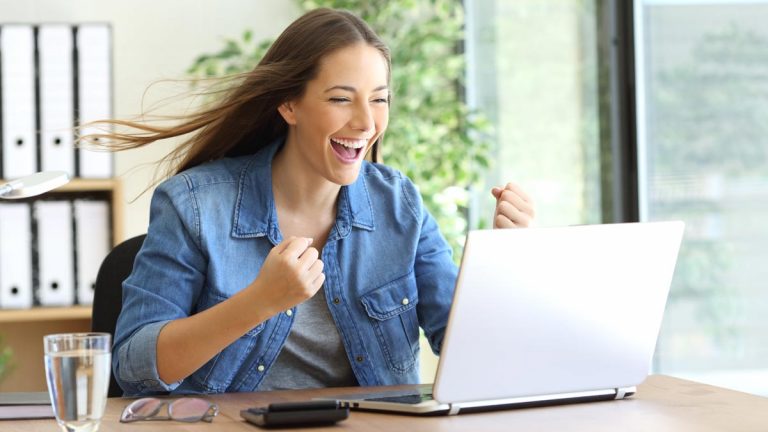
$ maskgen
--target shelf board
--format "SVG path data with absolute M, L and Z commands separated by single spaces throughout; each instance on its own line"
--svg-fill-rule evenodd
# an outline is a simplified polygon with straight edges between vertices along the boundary
M 105 179 L 92 179 L 74 178 L 68 183 L 54 190 L 53 192 L 75 192 L 106 191 L 110 191 L 115 188 L 116 180 L 111 178 Z
M 91 306 L 72 306 L 70 307 L 35 307 L 28 309 L 16 309 L 0 310 L 0 323 L 23 322 L 56 321 L 67 320 L 83 320 L 91 318 Z

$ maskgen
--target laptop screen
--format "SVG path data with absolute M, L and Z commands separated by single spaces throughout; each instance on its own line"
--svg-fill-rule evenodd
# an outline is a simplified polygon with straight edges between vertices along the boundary
M 440 403 L 450 403 L 574 392 L 635 386 L 644 380 L 648 373 L 683 232 L 683 222 L 654 222 L 545 228 L 471 231 L 468 235 L 436 378 L 434 396 Z

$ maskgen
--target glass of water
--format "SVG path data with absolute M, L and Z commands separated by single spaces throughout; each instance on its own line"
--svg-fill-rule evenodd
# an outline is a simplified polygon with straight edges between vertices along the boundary
M 44 337 L 45 358 L 45 366 L 48 387 L 56 418 L 63 431 L 68 432 L 96 432 L 105 409 L 110 378 L 111 360 L 111 337 L 109 333 L 68 333 L 48 335 Z

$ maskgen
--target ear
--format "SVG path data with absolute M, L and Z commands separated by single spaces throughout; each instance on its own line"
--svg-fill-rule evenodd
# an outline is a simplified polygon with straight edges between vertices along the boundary
M 294 104 L 291 102 L 285 102 L 279 106 L 278 109 L 279 112 L 288 125 L 296 125 L 296 118 L 294 108 Z

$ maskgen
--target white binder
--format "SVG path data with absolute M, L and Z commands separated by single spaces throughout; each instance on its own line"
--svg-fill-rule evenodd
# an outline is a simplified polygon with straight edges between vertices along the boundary
M 73 304 L 75 299 L 74 288 L 74 263 L 72 211 L 72 204 L 68 201 L 37 201 L 33 204 L 37 227 L 37 246 L 39 270 L 39 277 L 38 300 L 42 306 L 68 306 Z
M 72 128 L 74 124 L 73 37 L 71 26 L 62 24 L 48 24 L 40 26 L 38 33 L 41 138 L 41 163 L 43 171 L 65 171 L 71 176 L 75 176 L 73 139 L 74 133 Z
M 32 253 L 30 208 L 28 204 L 14 203 L 0 203 L 0 307 L 5 309 L 12 308 L 30 308 L 33 304 L 32 281 Z
M 76 240 L 77 284 L 77 299 L 79 304 L 92 304 L 96 278 L 101 264 L 110 249 L 110 214 L 108 202 L 104 201 L 74 200 L 74 207 L 76 226 Z
M 35 77 L 34 54 L 34 35 L 32 25 L 3 25 L 0 29 L 0 52 L 2 56 L 2 65 L 0 72 L 2 79 L 2 134 L 3 178 L 12 179 L 31 174 L 37 171 L 37 154 L 35 128 Z
M 111 118 L 111 32 L 108 24 L 85 24 L 78 26 L 76 40 L 78 56 L 77 74 L 78 78 L 79 124 L 85 124 L 91 121 L 100 120 Z M 83 148 L 79 150 L 79 176 L 86 178 L 107 178 L 112 176 L 113 170 L 112 154 L 108 152 L 90 150 Z M 99 129 L 89 128 L 83 128 L 82 134 L 98 133 Z

